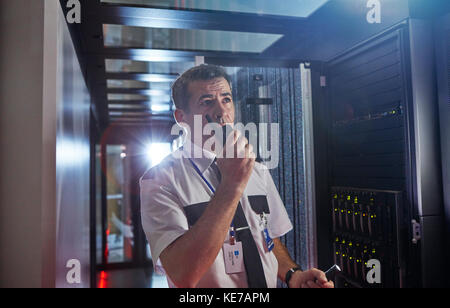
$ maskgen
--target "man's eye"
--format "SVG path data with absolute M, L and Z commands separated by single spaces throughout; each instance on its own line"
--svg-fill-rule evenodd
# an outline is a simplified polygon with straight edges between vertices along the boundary
M 230 97 L 229 99 L 228 97 L 223 100 L 225 101 L 223 102 L 228 103 L 232 101 Z
M 201 104 L 205 105 L 209 105 L 214 101 L 212 100 L 205 100 L 201 102 L 203 103 Z

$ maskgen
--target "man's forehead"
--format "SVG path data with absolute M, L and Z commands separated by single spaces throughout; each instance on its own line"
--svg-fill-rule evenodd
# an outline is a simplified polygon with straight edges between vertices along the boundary
M 217 78 L 210 80 L 198 80 L 191 83 L 189 87 L 192 90 L 196 92 L 206 92 L 204 93 L 195 93 L 201 95 L 205 94 L 208 92 L 213 92 L 222 91 L 229 92 L 230 88 L 230 87 L 226 79 L 221 77 L 222 78 Z

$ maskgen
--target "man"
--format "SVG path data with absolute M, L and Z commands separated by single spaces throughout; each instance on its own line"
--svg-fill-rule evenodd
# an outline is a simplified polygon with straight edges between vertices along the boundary
M 172 154 L 156 167 L 147 171 L 141 179 L 141 207 L 143 227 L 150 244 L 154 262 L 160 259 L 172 287 L 272 287 L 277 287 L 277 276 L 292 288 L 333 288 L 333 283 L 327 281 L 324 273 L 316 269 L 304 271 L 292 260 L 279 238 L 293 228 L 268 170 L 255 161 L 253 149 L 244 136 L 235 130 L 227 138 L 221 155 L 201 148 L 208 135 L 197 141 L 190 135 L 184 147 L 176 152 L 182 156 Z M 232 95 L 230 78 L 222 68 L 211 65 L 202 65 L 190 69 L 177 79 L 172 88 L 172 95 L 176 108 L 174 115 L 178 123 L 194 128 L 194 118 L 201 118 L 203 128 L 210 121 L 223 125 L 234 125 L 235 110 Z M 200 149 L 202 157 L 191 156 L 193 152 L 186 149 Z M 232 158 L 225 158 L 232 150 L 236 152 Z

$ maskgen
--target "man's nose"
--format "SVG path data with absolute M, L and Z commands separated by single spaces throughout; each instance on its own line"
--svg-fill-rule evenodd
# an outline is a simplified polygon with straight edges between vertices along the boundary
M 219 101 L 218 102 L 214 111 L 214 118 L 219 122 L 228 116 L 228 112 L 229 112 L 227 107 L 226 104 L 223 103 Z

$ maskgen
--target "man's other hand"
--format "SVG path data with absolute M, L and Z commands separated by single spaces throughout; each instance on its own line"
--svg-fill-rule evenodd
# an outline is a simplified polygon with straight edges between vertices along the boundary
M 334 288 L 334 284 L 332 281 L 328 281 L 325 275 L 325 273 L 315 268 L 302 272 L 298 271 L 294 272 L 290 280 L 289 285 L 290 288 Z

